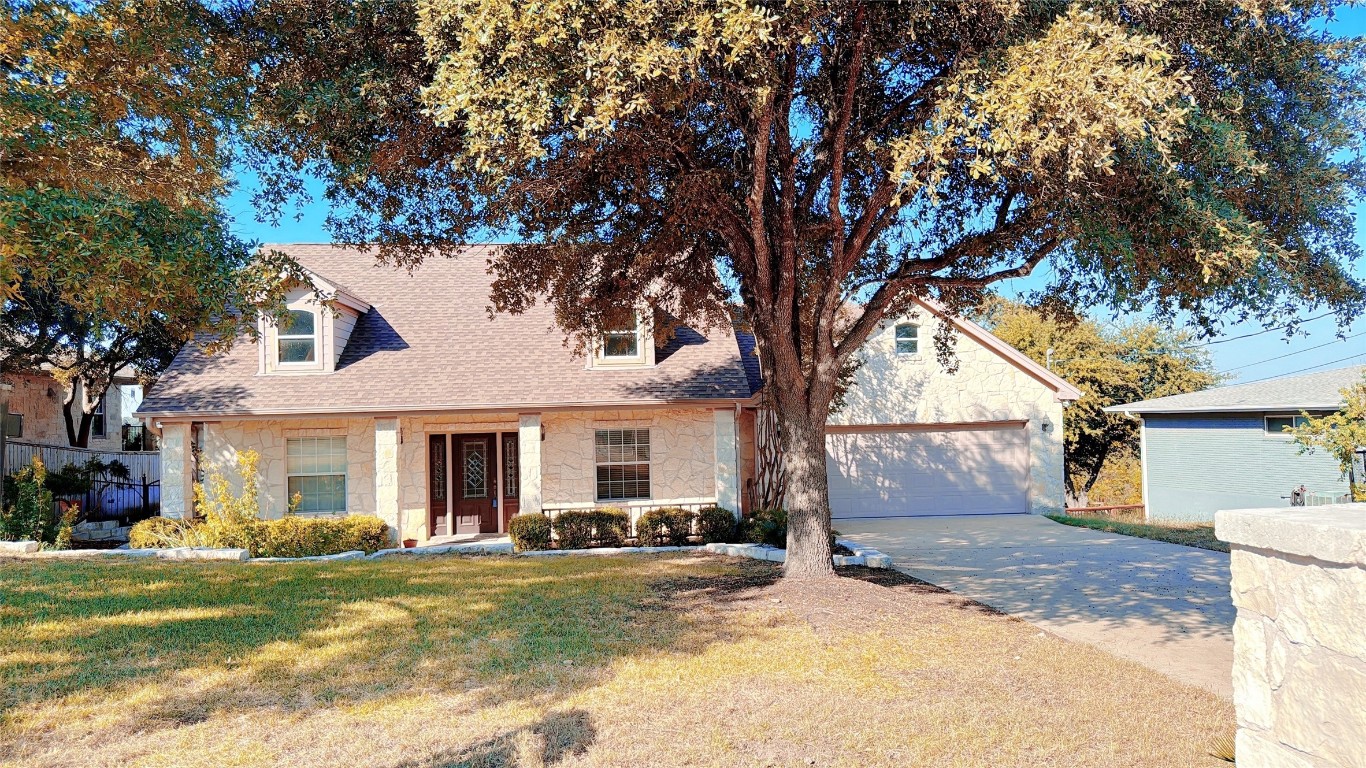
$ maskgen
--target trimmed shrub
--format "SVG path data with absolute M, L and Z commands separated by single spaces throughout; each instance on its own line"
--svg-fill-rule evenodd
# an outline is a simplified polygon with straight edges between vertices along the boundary
M 625 511 L 615 507 L 604 507 L 593 510 L 593 517 L 596 546 L 605 547 L 619 547 L 629 535 L 630 527 L 630 515 Z
M 758 510 L 740 523 L 740 538 L 747 543 L 766 544 L 776 547 L 786 547 L 786 541 L 788 521 L 786 510 L 777 509 Z
M 550 550 L 552 534 L 552 525 L 550 519 L 539 513 L 526 513 L 513 516 L 509 524 L 509 535 L 516 551 Z
M 737 524 L 736 518 L 733 512 L 720 506 L 713 505 L 702 508 L 698 514 L 698 530 L 702 543 L 727 542 L 732 541 L 736 532 Z
M 564 549 L 580 549 L 592 546 L 593 537 L 594 517 L 593 512 L 586 510 L 572 510 L 559 513 L 553 520 L 553 529 L 559 548 Z
M 261 522 L 254 528 L 250 543 L 253 557 L 304 557 L 326 555 L 355 550 L 370 553 L 389 546 L 389 526 L 378 518 L 368 515 L 353 515 L 337 518 L 323 517 L 315 518 L 290 515 L 280 519 Z
M 194 521 L 176 520 L 162 517 L 150 518 L 135 525 L 130 532 L 130 548 L 164 548 L 196 546 L 247 548 L 253 557 L 304 557 L 333 554 L 355 550 L 373 552 L 389 546 L 389 526 L 378 518 L 367 515 L 354 515 L 338 518 L 313 518 L 290 515 L 278 520 L 240 522 L 231 526 L 224 526 L 209 519 Z
M 678 507 L 665 507 L 645 512 L 637 522 L 638 539 L 642 546 L 681 546 L 687 543 L 691 530 L 694 514 Z

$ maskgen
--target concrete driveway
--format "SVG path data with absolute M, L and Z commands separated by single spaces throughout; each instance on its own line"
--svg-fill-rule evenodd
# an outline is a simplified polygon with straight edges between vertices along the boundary
M 1066 526 L 1036 515 L 990 515 L 958 517 L 835 520 L 834 526 L 843 536 L 890 554 L 901 571 L 1023 619 L 1063 637 L 1086 643 L 1229 698 L 1231 694 L 1233 608 L 1229 585 L 1228 554 Z

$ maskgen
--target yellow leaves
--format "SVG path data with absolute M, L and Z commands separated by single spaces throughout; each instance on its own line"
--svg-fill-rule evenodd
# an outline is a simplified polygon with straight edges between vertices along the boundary
M 1171 66 L 1172 57 L 1154 37 L 1137 34 L 1094 13 L 1075 8 L 1057 19 L 1043 35 L 1009 48 L 997 67 L 966 67 L 940 90 L 941 103 L 934 121 L 921 132 L 900 140 L 890 148 L 897 160 L 894 171 L 907 191 L 936 185 L 941 168 L 955 158 L 964 157 L 974 178 L 995 178 L 1009 172 L 1041 172 L 1058 168 L 1069 182 L 1097 173 L 1111 174 L 1120 144 L 1145 142 L 1169 164 L 1172 145 L 1183 135 L 1189 107 L 1190 76 Z
M 663 0 L 547 0 L 534 6 L 512 0 L 418 0 L 418 29 L 437 68 L 432 83 L 422 92 L 428 111 L 440 123 L 460 123 L 466 136 L 468 161 L 495 176 L 543 155 L 557 128 L 581 139 L 611 132 L 619 120 L 652 111 L 661 88 L 682 84 L 706 67 L 737 66 L 756 60 L 762 48 L 773 40 L 778 19 L 774 11 L 739 0 L 702 4 Z

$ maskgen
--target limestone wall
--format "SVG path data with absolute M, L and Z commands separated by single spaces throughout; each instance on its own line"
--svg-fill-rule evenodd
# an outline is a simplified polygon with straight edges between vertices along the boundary
M 202 423 L 200 427 L 200 463 L 206 471 L 211 467 L 221 468 L 230 480 L 237 484 L 236 458 L 238 451 L 253 450 L 259 454 L 261 483 L 259 501 L 263 518 L 272 519 L 283 516 L 288 509 L 286 465 L 286 440 L 295 437 L 345 437 L 347 446 L 347 514 L 375 514 L 375 420 L 371 418 L 331 418 L 333 419 L 241 420 Z
M 1238 726 L 1236 749 L 1239 768 L 1340 768 L 1366 766 L 1366 504 L 1324 507 L 1219 511 L 1216 516 L 1216 534 L 1231 545 L 1232 593 L 1237 610 L 1233 680 Z
M 541 447 L 542 493 L 546 506 L 593 505 L 596 495 L 596 467 L 594 453 L 594 433 L 596 429 L 619 428 L 650 428 L 652 502 L 699 503 L 716 500 L 717 465 L 715 449 L 715 425 L 712 409 L 694 409 L 653 409 L 547 413 L 541 415 L 546 437 Z
M 1059 510 L 1064 506 L 1062 421 L 1063 407 L 1050 387 L 963 333 L 956 334 L 955 351 L 959 369 L 951 374 L 937 361 L 932 339 L 941 322 L 935 315 L 923 309 L 900 320 L 885 322 L 872 334 L 859 353 L 863 363 L 845 400 L 845 406 L 830 417 L 831 425 L 910 424 L 1027 420 L 1030 445 L 1031 507 L 1036 514 Z M 919 325 L 919 352 L 913 355 L 896 353 L 895 325 L 902 321 Z
M 14 439 L 20 441 L 62 447 L 69 446 L 62 404 L 66 388 L 47 375 L 10 373 L 5 375 L 4 381 L 12 385 L 9 401 L 9 413 L 23 416 L 23 436 Z M 116 384 L 107 391 L 105 401 L 106 434 L 103 438 L 90 434 L 87 448 L 104 451 L 118 451 L 122 449 L 121 425 L 125 422 L 119 388 Z

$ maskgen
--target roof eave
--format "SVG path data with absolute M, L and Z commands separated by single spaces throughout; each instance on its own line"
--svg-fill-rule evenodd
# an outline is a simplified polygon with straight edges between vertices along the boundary
M 1103 409 L 1107 413 L 1143 414 L 1220 413 L 1241 413 L 1282 411 L 1291 412 L 1328 410 L 1333 411 L 1340 409 L 1342 405 L 1341 401 L 1330 404 L 1319 403 L 1297 404 L 1245 404 L 1202 406 L 1146 406 L 1140 403 L 1110 406 Z
M 738 395 L 712 398 L 658 398 L 609 401 L 498 403 L 397 406 L 390 405 L 376 406 L 322 408 L 214 409 L 174 411 L 138 409 L 133 415 L 141 419 L 172 420 L 176 421 L 233 418 L 300 418 L 350 416 L 375 417 L 389 415 L 431 415 L 458 412 L 517 412 L 573 410 L 679 407 L 730 407 L 736 404 L 746 405 L 751 403 L 752 397 Z

